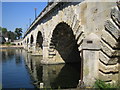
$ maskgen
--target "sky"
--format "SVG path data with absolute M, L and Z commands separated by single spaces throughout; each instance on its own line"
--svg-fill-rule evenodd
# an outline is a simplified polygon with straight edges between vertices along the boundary
M 10 31 L 14 31 L 16 27 L 17 28 L 21 28 L 23 29 L 23 33 L 25 33 L 30 24 L 30 20 L 31 22 L 32 23 L 35 18 L 35 12 L 34 8 L 37 8 L 36 13 L 37 11 L 37 16 L 39 15 L 42 10 L 46 7 L 47 3 L 48 2 L 2 2 L 2 27 L 7 28 L 9 32 Z

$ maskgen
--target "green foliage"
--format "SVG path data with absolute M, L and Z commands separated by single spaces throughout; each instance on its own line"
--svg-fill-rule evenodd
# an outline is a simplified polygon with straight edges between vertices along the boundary
M 15 31 L 16 35 L 18 38 L 19 40 L 22 35 L 22 28 L 16 28 Z
M 10 42 L 6 42 L 5 44 L 7 45 L 11 45 Z
M 0 27 L 0 31 L 2 31 L 2 27 Z
M 118 86 L 114 84 L 106 84 L 104 81 L 100 80 L 96 80 L 95 84 L 94 85 L 95 88 L 97 88 L 105 90 L 109 88 L 120 88 L 120 86 Z
M 8 31 L 7 28 L 4 28 L 0 27 L 0 32 L 1 32 L 3 37 L 8 37 L 8 40 L 11 40 L 12 42 L 17 39 L 15 38 L 17 37 L 15 33 L 16 32 Z
M 15 45 L 17 44 L 11 43 L 11 45 Z
M 6 28 L 2 28 L 2 34 L 7 34 L 7 29 Z
M 8 31 L 8 38 L 13 42 L 16 38 L 16 36 L 14 32 Z

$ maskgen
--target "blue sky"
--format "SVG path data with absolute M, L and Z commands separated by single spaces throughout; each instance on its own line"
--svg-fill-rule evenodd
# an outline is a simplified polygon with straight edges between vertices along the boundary
M 25 32 L 30 23 L 30 20 L 29 20 L 31 17 L 31 24 L 32 22 L 35 18 L 35 13 L 34 8 L 37 8 L 37 16 L 38 16 L 40 12 L 44 9 L 47 4 L 47 2 L 2 2 L 2 27 L 4 27 L 8 29 L 10 31 L 14 31 L 16 27 L 17 28 L 22 28 L 23 30 L 23 32 Z
M 2 16 L 1 11 L 2 13 L 2 6 L 1 8 L 2 4 L 0 1 L 0 26 L 2 26 Z

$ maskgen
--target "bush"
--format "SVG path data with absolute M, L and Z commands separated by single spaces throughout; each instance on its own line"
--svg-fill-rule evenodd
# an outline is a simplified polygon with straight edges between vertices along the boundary
M 11 45 L 15 45 L 17 44 L 11 43 Z
M 10 42 L 7 42 L 4 44 L 9 45 L 10 45 Z
M 105 81 L 100 80 L 96 80 L 95 84 L 94 85 L 95 88 L 104 89 L 105 90 L 105 88 L 120 88 L 120 86 L 118 86 L 114 84 L 106 84 Z

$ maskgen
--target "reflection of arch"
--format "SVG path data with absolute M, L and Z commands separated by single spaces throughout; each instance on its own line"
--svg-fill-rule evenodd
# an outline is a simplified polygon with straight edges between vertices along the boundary
M 59 86 L 62 90 L 63 89 L 67 88 L 65 89 L 70 88 L 76 88 L 78 84 L 78 82 L 80 79 L 80 64 L 79 63 L 76 63 L 72 64 L 65 64 L 63 68 L 62 66 L 62 68 L 59 73 L 58 73 L 54 79 L 54 80 L 51 81 L 52 80 L 49 80 L 50 82 L 51 88 L 53 88 L 57 89 Z M 58 70 L 55 69 L 57 73 Z
M 37 36 L 36 45 L 37 47 L 41 47 L 42 48 L 43 39 L 42 34 L 39 30 Z
M 30 40 L 30 44 L 33 44 L 34 39 L 33 36 L 34 35 L 31 35 Z
M 75 40 L 75 36 L 74 36 L 72 28 L 69 28 L 71 27 L 67 24 L 63 22 L 61 23 L 59 23 L 54 30 L 53 33 L 51 40 L 50 48 L 51 47 L 53 47 L 57 52 L 56 57 L 58 53 L 58 57 L 59 55 L 66 63 L 75 62 L 80 62 L 80 53 L 78 49 L 77 41 Z

